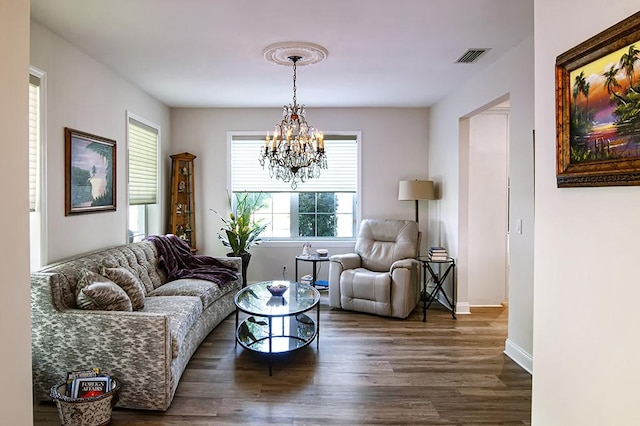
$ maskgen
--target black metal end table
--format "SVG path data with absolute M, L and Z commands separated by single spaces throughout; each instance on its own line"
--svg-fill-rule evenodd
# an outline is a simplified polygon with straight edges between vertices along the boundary
M 426 314 L 427 310 L 435 300 L 441 301 L 437 298 L 438 292 L 443 295 L 448 305 L 440 303 L 446 308 L 451 311 L 453 319 L 457 319 L 455 314 L 456 292 L 456 267 L 455 260 L 449 257 L 445 260 L 431 260 L 426 256 L 421 256 L 416 259 L 421 262 L 423 271 L 423 288 L 422 292 L 423 308 L 423 322 L 426 322 Z M 442 286 L 450 272 L 452 275 L 452 297 L 450 300 Z M 431 293 L 427 293 L 427 271 L 435 286 Z M 434 271 L 434 267 L 437 267 L 438 272 Z M 441 266 L 445 267 L 444 271 L 441 270 Z
M 312 286 L 324 287 L 328 287 L 328 281 L 317 280 L 317 263 L 326 262 L 330 261 L 328 256 L 320 256 L 317 254 L 311 254 L 309 255 L 299 255 L 295 257 L 296 261 L 295 266 L 295 278 L 298 282 L 298 261 L 308 262 L 312 262 L 312 280 L 310 284 Z

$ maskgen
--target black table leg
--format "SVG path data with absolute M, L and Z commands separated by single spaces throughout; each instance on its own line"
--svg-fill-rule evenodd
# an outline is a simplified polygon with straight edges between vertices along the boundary
M 239 314 L 239 310 L 236 306 L 235 319 L 235 328 L 234 333 L 235 347 L 237 347 L 238 339 L 238 330 Z
M 272 352 L 272 340 L 273 336 L 272 321 L 272 317 L 268 317 L 269 334 L 269 338 L 268 336 L 269 342 L 269 354 L 268 358 L 269 370 L 269 376 L 272 376 L 272 359 L 271 359 L 273 355 Z
M 422 263 L 423 269 L 423 290 L 422 294 L 423 306 L 423 322 L 426 322 L 427 302 L 427 267 L 426 263 Z
M 453 282 L 452 289 L 452 315 L 453 319 L 457 319 L 455 314 L 456 304 L 456 274 L 455 261 L 452 266 L 452 284 Z
M 316 337 L 317 341 L 317 347 L 319 350 L 320 326 L 320 305 L 318 302 L 317 309 L 317 319 L 316 323 L 317 333 Z

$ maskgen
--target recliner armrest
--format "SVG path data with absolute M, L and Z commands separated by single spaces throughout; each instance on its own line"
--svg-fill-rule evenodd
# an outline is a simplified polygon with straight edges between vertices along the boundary
M 399 268 L 411 269 L 419 265 L 419 263 L 417 260 L 408 258 L 409 259 L 402 259 L 395 262 L 391 265 L 390 272 L 393 273 L 393 270 Z
M 419 300 L 420 294 L 419 276 L 420 276 L 419 270 L 420 262 L 411 258 L 397 260 L 391 266 L 390 271 L 392 283 L 392 316 L 400 318 L 406 318 L 412 311 Z
M 342 270 L 350 269 L 354 269 L 360 267 L 362 263 L 362 259 L 358 254 L 354 253 L 343 254 L 333 255 L 330 257 L 330 261 L 340 263 Z
M 360 267 L 362 263 L 360 256 L 355 253 L 350 253 L 346 254 L 341 254 L 330 256 L 329 269 L 329 303 L 331 307 L 341 307 L 340 277 L 343 271 L 349 269 L 354 269 Z

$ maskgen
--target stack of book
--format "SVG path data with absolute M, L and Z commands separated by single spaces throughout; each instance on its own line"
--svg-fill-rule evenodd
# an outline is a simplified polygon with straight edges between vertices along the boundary
M 446 261 L 448 257 L 446 249 L 442 247 L 431 247 L 429 250 L 429 260 L 432 261 Z
M 323 289 L 327 288 L 328 286 L 328 282 L 324 280 L 317 280 L 313 281 L 313 278 L 311 274 L 309 274 L 301 277 L 299 282 L 305 284 L 309 285 L 314 284 L 316 288 Z

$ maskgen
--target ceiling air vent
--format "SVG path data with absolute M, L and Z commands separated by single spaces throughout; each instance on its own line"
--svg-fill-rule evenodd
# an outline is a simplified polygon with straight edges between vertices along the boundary
M 479 49 L 468 49 L 461 57 L 456 60 L 456 63 L 473 63 L 485 53 L 492 49 L 486 48 L 481 48 Z

